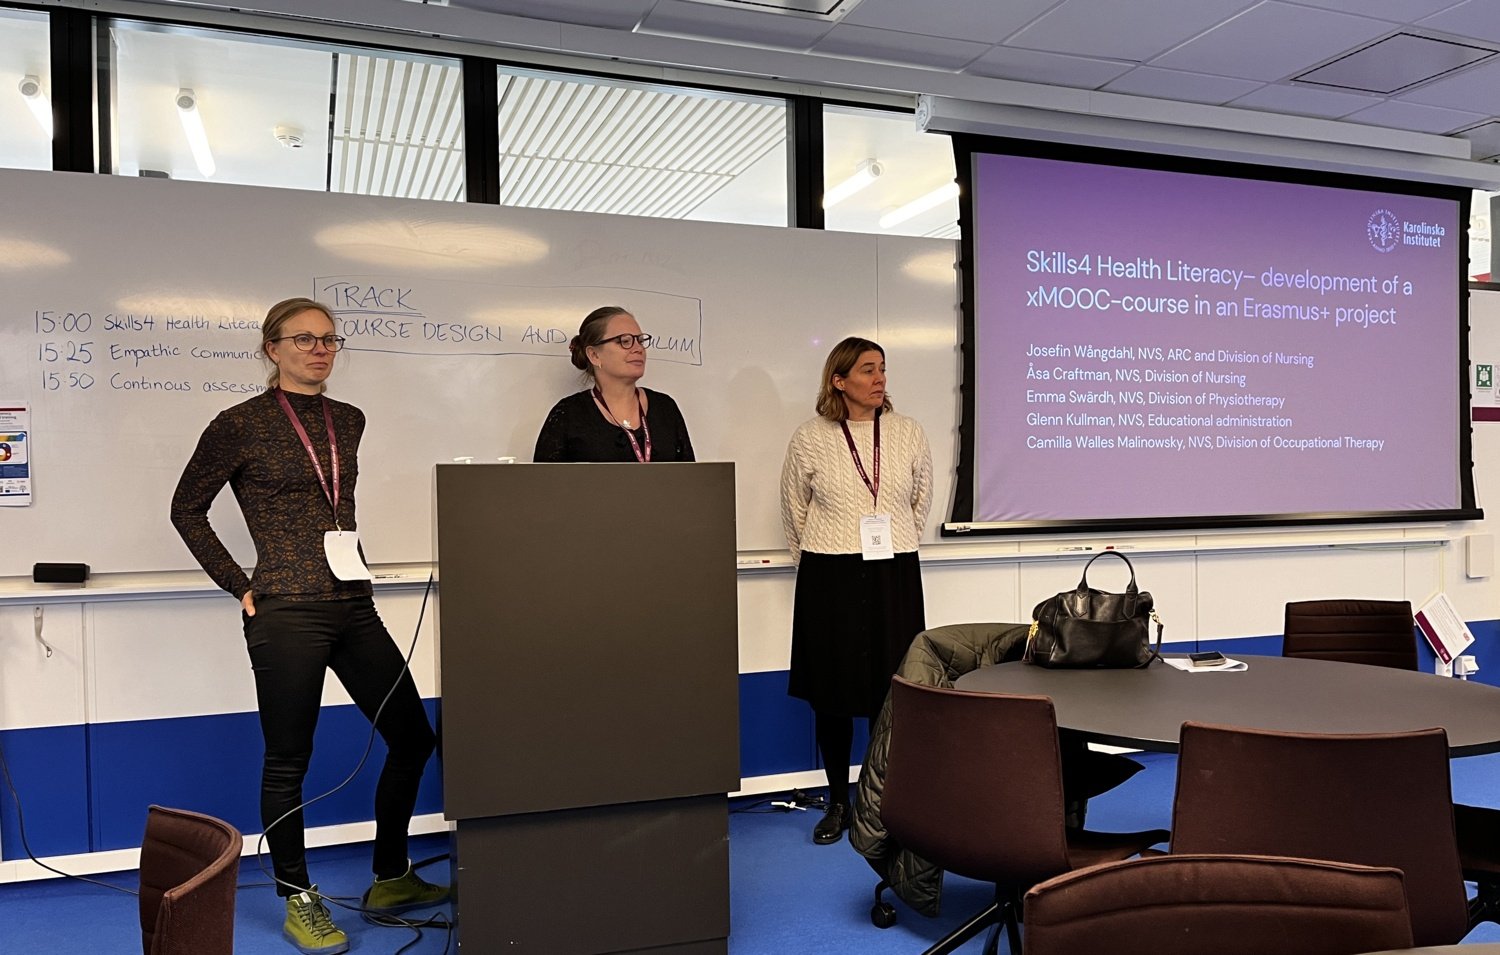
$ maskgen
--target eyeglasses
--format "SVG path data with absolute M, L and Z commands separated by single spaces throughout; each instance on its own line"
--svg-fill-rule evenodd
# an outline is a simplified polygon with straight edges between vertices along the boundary
M 653 336 L 648 334 L 638 334 L 626 333 L 602 340 L 597 344 L 601 345 L 611 342 L 618 342 L 623 349 L 628 350 L 634 347 L 638 340 L 643 348 L 648 347 L 653 340 Z
M 309 333 L 301 333 L 293 336 L 288 336 L 270 340 L 275 342 L 292 341 L 298 350 L 305 352 L 311 352 L 317 343 L 321 343 L 328 352 L 337 352 L 342 348 L 346 340 L 344 337 L 332 334 L 321 336 L 316 336 Z

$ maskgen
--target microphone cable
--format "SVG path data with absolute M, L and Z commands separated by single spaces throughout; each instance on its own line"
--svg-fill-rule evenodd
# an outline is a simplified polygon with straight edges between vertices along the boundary
M 368 761 L 377 733 L 378 720 L 404 677 L 410 674 L 410 666 L 436 576 L 430 572 L 425 587 L 413 636 L 396 679 L 377 708 L 363 752 L 353 770 L 339 783 L 328 791 L 305 801 L 265 826 L 257 841 L 256 849 L 257 865 L 270 882 L 238 884 L 237 889 L 266 885 L 279 885 L 301 892 L 304 888 L 280 881 L 266 866 L 265 855 L 266 833 L 289 817 L 340 791 L 352 782 Z M 376 926 L 406 928 L 415 932 L 416 936 L 392 955 L 400 955 L 421 940 L 423 927 L 443 927 L 447 933 L 443 955 L 451 948 L 453 925 L 444 912 L 419 920 L 411 920 L 367 909 L 350 897 L 327 896 L 320 893 L 320 897 L 343 909 L 358 913 L 364 921 Z M 62 870 L 42 861 L 32 851 L 27 837 L 23 806 L 2 747 L 0 747 L 0 771 L 16 809 L 18 833 L 25 856 L 38 867 L 62 877 L 133 896 L 140 895 L 137 890 Z M 410 864 L 413 871 L 448 857 L 445 853 Z
M 370 721 L 370 728 L 364 749 L 355 766 L 343 780 L 327 791 L 304 801 L 271 822 L 258 837 L 256 847 L 257 863 L 263 874 L 275 884 L 301 893 L 305 889 L 279 879 L 267 868 L 265 858 L 266 836 L 273 828 L 292 816 L 344 789 L 361 772 L 368 760 L 376 738 L 379 718 L 403 679 L 410 674 L 410 666 L 435 580 L 435 572 L 429 572 L 411 641 L 403 659 L 403 666 Z M 367 923 L 383 927 L 407 928 L 417 935 L 393 954 L 399 955 L 421 940 L 423 927 L 444 927 L 447 933 L 444 950 L 445 955 L 451 944 L 453 925 L 444 912 L 416 921 L 365 908 L 362 898 L 323 895 L 319 892 L 319 897 L 341 909 L 356 913 Z M 425 860 L 420 864 L 425 865 L 446 858 L 446 853 Z M 413 862 L 410 866 L 414 872 L 419 866 Z

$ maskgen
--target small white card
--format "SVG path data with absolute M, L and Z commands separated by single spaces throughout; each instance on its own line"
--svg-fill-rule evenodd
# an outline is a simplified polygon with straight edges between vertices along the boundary
M 891 516 L 887 514 L 863 515 L 860 520 L 860 534 L 862 554 L 864 560 L 873 560 L 894 559 L 894 552 L 891 537 Z
M 326 556 L 330 569 L 336 578 L 347 581 L 373 579 L 359 552 L 359 538 L 356 532 L 329 531 L 325 533 L 324 543 Z

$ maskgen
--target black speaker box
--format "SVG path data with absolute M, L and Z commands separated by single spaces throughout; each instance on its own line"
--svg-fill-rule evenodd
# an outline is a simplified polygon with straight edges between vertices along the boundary
M 82 563 L 56 563 L 40 562 L 33 565 L 33 581 L 39 583 L 83 583 L 89 578 L 89 565 Z

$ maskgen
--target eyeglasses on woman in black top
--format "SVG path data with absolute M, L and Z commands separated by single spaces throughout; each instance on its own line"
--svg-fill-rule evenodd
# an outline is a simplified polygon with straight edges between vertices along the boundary
M 342 348 L 346 340 L 344 337 L 332 334 L 317 336 L 307 333 L 301 333 L 296 335 L 273 339 L 274 343 L 291 340 L 298 350 L 311 353 L 317 343 L 321 342 L 325 349 L 331 352 L 337 352 Z
M 630 350 L 638 340 L 643 348 L 648 347 L 653 339 L 653 335 L 627 333 L 600 340 L 598 344 L 601 345 L 612 342 L 618 342 L 623 349 Z

